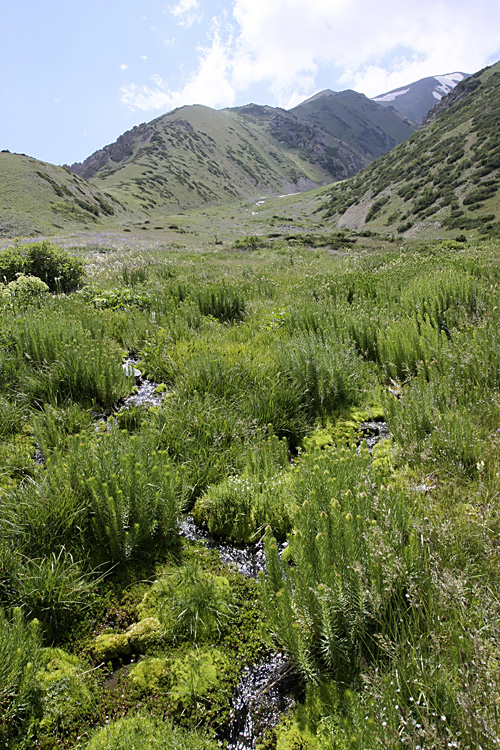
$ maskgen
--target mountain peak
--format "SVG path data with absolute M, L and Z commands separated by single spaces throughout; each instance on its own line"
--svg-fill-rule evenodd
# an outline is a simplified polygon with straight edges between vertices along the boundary
M 372 98 L 374 102 L 386 107 L 392 106 L 415 123 L 420 125 L 428 111 L 432 108 L 434 104 L 447 94 L 460 82 L 469 77 L 469 74 L 461 72 L 453 72 L 424 78 L 403 87 L 398 88 Z

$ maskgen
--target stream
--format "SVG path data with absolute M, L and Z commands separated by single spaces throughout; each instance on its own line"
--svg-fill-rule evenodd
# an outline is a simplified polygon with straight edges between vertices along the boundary
M 232 699 L 231 721 L 220 739 L 226 743 L 227 750 L 252 750 L 265 731 L 275 726 L 286 712 L 293 710 L 296 701 L 293 694 L 297 692 L 297 679 L 285 654 L 277 652 L 250 666 L 245 667 Z M 188 514 L 180 521 L 179 532 L 186 540 L 200 542 L 217 551 L 223 564 L 247 577 L 257 578 L 259 571 L 265 571 L 265 556 L 262 538 L 254 544 L 236 546 L 213 538 L 208 531 L 198 526 Z M 139 392 L 126 399 L 124 407 L 161 404 L 162 396 L 155 393 L 157 384 L 144 379 L 136 367 L 137 361 L 130 357 L 123 364 L 127 374 L 134 377 Z M 361 441 L 366 442 L 370 451 L 378 441 L 391 436 L 384 421 L 367 421 L 360 425 Z M 280 545 L 282 550 L 287 546 L 286 542 Z
M 259 662 L 245 668 L 232 698 L 231 720 L 221 738 L 227 743 L 227 750 L 251 750 L 266 729 L 270 729 L 278 723 L 285 712 L 292 709 L 296 703 L 292 693 L 297 685 L 291 666 L 284 654 L 279 652 L 270 655 Z M 191 516 L 185 516 L 180 525 L 180 533 L 186 540 L 204 543 L 208 547 L 217 551 L 223 564 L 230 568 L 235 569 L 242 575 L 256 579 L 259 572 L 265 570 L 265 556 L 262 539 L 256 543 L 237 546 L 212 538 L 208 532 L 196 525 Z M 286 542 L 280 545 L 283 550 Z

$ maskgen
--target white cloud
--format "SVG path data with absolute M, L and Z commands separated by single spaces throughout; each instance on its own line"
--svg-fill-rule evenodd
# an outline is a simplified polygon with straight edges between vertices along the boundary
M 214 23 L 211 33 L 210 47 L 198 47 L 198 67 L 180 90 L 175 91 L 171 90 L 159 74 L 152 75 L 151 79 L 156 86 L 155 88 L 146 86 L 140 87 L 135 84 L 121 87 L 121 101 L 132 110 L 139 109 L 144 111 L 157 110 L 168 110 L 184 105 L 201 103 L 214 108 L 225 106 L 229 106 L 234 103 L 235 92 L 230 79 L 231 69 L 229 58 L 229 49 L 230 41 L 225 43 L 220 36 L 218 24 Z
M 185 27 L 189 27 L 196 21 L 200 21 L 202 17 L 197 11 L 199 7 L 198 0 L 180 0 L 175 6 L 171 6 L 169 9 L 171 13 L 176 19 L 178 24 Z
M 375 3 L 371 0 L 270 0 L 266 4 L 250 0 L 235 0 L 233 13 L 240 30 L 236 43 L 233 79 L 237 88 L 244 88 L 257 80 L 266 81 L 280 104 L 314 90 L 314 82 L 318 69 L 323 66 L 335 66 L 344 70 L 341 83 L 373 96 L 425 76 L 460 70 L 473 72 L 487 63 L 492 55 L 500 54 L 500 3 L 496 0 L 478 0 L 473 4 L 464 0 L 421 0 L 417 3 L 394 0 Z
M 121 70 L 126 70 L 128 68 L 127 64 L 122 63 L 120 66 Z
M 223 10 L 219 19 L 212 19 L 207 45 L 198 47 L 196 61 L 182 86 L 173 91 L 163 71 L 155 86 L 140 87 L 133 84 L 122 88 L 122 101 L 133 109 L 163 109 L 197 102 L 213 106 L 229 106 L 251 86 L 260 85 L 268 91 L 260 102 L 290 108 L 322 88 L 352 88 L 373 97 L 427 76 L 450 73 L 459 70 L 471 73 L 500 57 L 500 0 L 476 0 L 474 4 L 466 0 L 378 0 L 298 0 L 229 0 L 233 14 Z M 178 23 L 187 26 L 198 20 L 199 0 L 180 0 L 169 9 Z

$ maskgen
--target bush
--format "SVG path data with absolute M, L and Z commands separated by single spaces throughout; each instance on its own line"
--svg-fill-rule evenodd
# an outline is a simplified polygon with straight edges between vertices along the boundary
M 2 295 L 5 301 L 11 301 L 15 300 L 22 303 L 27 303 L 40 298 L 49 291 L 48 285 L 36 276 L 26 276 L 22 274 L 6 285 L 2 290 Z
M 24 274 L 37 277 L 46 283 L 51 292 L 70 292 L 78 287 L 84 276 L 84 265 L 83 261 L 74 257 L 48 240 L 42 242 L 8 248 L 0 252 L 0 277 L 7 283 L 14 281 L 19 274 Z

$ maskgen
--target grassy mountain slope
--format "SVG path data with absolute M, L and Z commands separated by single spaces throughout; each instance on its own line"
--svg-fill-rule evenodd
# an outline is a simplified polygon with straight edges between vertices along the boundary
M 366 164 L 385 153 L 399 143 L 407 138 L 415 131 L 416 127 L 394 109 L 383 107 L 363 95 L 351 90 L 336 93 L 326 89 L 290 111 L 302 122 L 311 122 L 320 127 L 327 133 L 333 147 L 335 147 L 335 140 L 339 139 L 357 151 L 364 160 Z
M 267 130 L 261 118 L 257 126 L 247 117 L 231 110 L 217 111 L 201 105 L 180 108 L 122 136 L 120 141 L 93 155 L 81 165 L 72 165 L 72 169 L 90 177 L 95 185 L 109 192 L 134 209 L 150 214 L 182 211 L 203 204 L 217 203 L 258 197 L 267 192 L 276 193 L 298 191 L 331 181 L 331 177 L 320 165 L 311 163 L 296 150 L 280 147 Z
M 218 111 L 199 105 L 182 107 L 123 134 L 117 141 L 92 155 L 81 164 L 71 165 L 72 170 L 89 179 L 135 210 L 153 216 L 192 209 L 200 205 L 239 200 L 257 199 L 261 196 L 300 191 L 348 177 L 408 136 L 415 129 L 397 113 L 379 106 L 355 92 L 344 92 L 301 105 L 290 112 L 270 107 L 254 105 Z
M 259 105 L 251 104 L 231 110 L 242 116 L 255 127 L 265 131 L 279 146 L 280 150 L 285 149 L 289 154 L 296 153 L 300 159 L 319 166 L 328 174 L 327 182 L 344 179 L 357 172 L 366 165 L 367 161 L 356 146 L 351 146 L 337 138 L 333 137 L 322 127 L 310 119 L 302 120 L 291 112 Z
M 335 217 L 340 227 L 365 228 L 390 234 L 397 233 L 407 236 L 454 236 L 462 234 L 490 236 L 500 234 L 500 68 L 500 62 L 461 82 L 429 114 L 427 123 L 422 129 L 347 182 L 333 187 L 326 205 L 327 216 Z
M 5 152 L 0 152 L 0 235 L 7 236 L 43 234 L 58 231 L 92 228 L 112 223 L 124 213 L 123 207 L 113 198 L 65 168 L 52 165 L 27 156 Z

